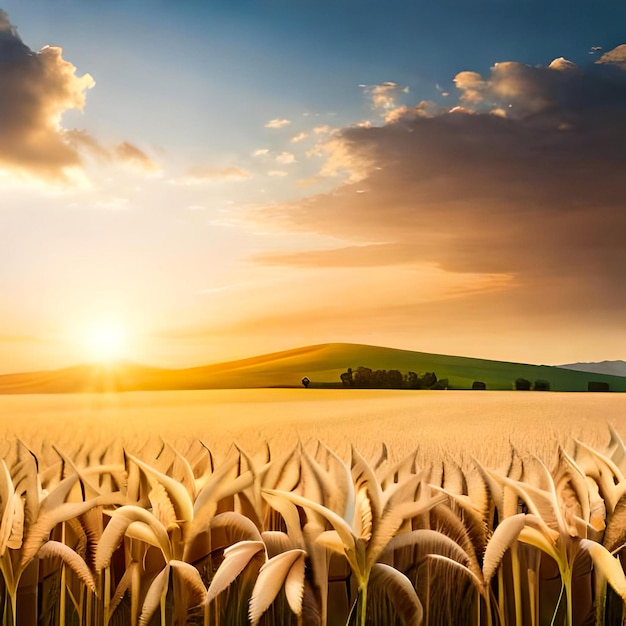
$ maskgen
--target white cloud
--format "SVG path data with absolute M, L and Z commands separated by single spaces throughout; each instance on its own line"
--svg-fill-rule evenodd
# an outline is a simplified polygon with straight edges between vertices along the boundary
M 411 108 L 403 105 L 388 110 L 385 115 L 385 123 L 392 123 L 400 121 L 406 121 L 418 118 L 429 118 L 442 113 L 443 109 L 439 105 L 432 101 L 423 101 Z
M 479 73 L 471 71 L 462 71 L 455 76 L 454 81 L 457 88 L 462 91 L 461 101 L 470 104 L 475 104 L 483 101 L 484 97 L 484 92 L 488 89 L 488 84 Z
M 409 92 L 409 87 L 403 87 L 393 81 L 388 81 L 377 85 L 360 85 L 370 97 L 374 108 L 378 110 L 386 111 L 395 107 L 399 97 Z
M 568 60 L 563 57 L 555 58 L 550 64 L 548 68 L 560 71 L 569 71 L 576 70 L 577 68 L 576 64 Z
M 284 165 L 295 163 L 296 161 L 294 154 L 285 151 L 281 153 L 276 157 L 276 161 Z
M 291 124 L 291 120 L 285 119 L 277 118 L 269 121 L 265 124 L 265 128 L 278 129 L 282 128 Z
M 307 132 L 301 132 L 290 139 L 291 143 L 296 143 L 300 142 L 305 139 L 309 136 Z

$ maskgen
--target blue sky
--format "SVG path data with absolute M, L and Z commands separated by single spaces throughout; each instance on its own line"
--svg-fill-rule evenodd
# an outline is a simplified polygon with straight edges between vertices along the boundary
M 462 69 L 485 73 L 495 62 L 513 60 L 533 65 L 547 63 L 561 55 L 577 63 L 588 62 L 591 45 L 610 49 L 622 42 L 626 8 L 619 2 L 447 1 L 442 2 L 370 1 L 305 2 L 293 1 L 255 2 L 87 2 L 22 0 L 3 4 L 24 40 L 33 50 L 49 44 L 62 46 L 65 58 L 95 78 L 97 86 L 90 95 L 82 124 L 91 129 L 127 135 L 130 125 L 140 135 L 185 150 L 197 150 L 201 139 L 221 150 L 245 150 L 253 137 L 263 142 L 262 124 L 269 118 L 310 114 L 328 120 L 331 113 L 338 124 L 349 124 L 371 113 L 358 84 L 374 85 L 390 80 L 410 87 L 410 101 L 437 98 L 436 84 L 451 92 L 453 77 Z
M 100 324 L 118 324 L 128 334 L 127 358 L 158 364 L 183 366 L 328 341 L 350 341 L 520 361 L 552 363 L 624 357 L 626 344 L 616 340 L 626 308 L 616 271 L 626 253 L 621 233 L 619 140 L 626 106 L 623 87 L 626 5 L 617 2 L 469 0 L 426 1 L 106 2 L 7 0 L 1 6 L 5 13 L 5 121 L 16 139 L 0 144 L 0 250 L 0 287 L 7 296 L 0 308 L 0 372 L 66 365 L 86 358 L 84 335 Z M 6 52 L 20 40 L 35 54 L 22 65 Z M 36 96 L 34 109 L 24 98 L 29 63 Z M 44 49 L 47 44 L 61 48 L 58 59 Z M 525 217 L 543 224 L 536 236 Z

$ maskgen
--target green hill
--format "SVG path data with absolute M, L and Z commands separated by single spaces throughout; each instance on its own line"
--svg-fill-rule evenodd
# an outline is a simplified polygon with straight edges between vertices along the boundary
M 302 377 L 307 376 L 314 386 L 331 384 L 341 386 L 340 375 L 350 367 L 364 366 L 373 369 L 397 369 L 404 373 L 432 371 L 440 378 L 448 378 L 450 388 L 470 389 L 474 381 L 484 381 L 488 390 L 512 390 L 516 378 L 525 378 L 533 382 L 539 379 L 548 380 L 553 391 L 587 391 L 589 381 L 606 382 L 612 391 L 626 391 L 626 378 L 550 367 L 426 353 L 382 347 L 354 344 L 334 343 L 307 347 L 205 368 L 178 371 L 188 379 L 211 381 L 225 387 L 235 387 L 300 386 Z
M 153 368 L 127 364 L 107 366 L 79 366 L 62 370 L 0 376 L 0 393 L 62 393 L 100 391 L 111 391 L 282 387 L 300 386 L 303 376 L 310 378 L 312 387 L 341 387 L 340 376 L 347 368 L 396 369 L 405 374 L 409 371 L 419 373 L 428 371 L 435 372 L 439 379 L 448 379 L 450 389 L 470 389 L 474 381 L 484 382 L 488 390 L 512 390 L 516 378 L 524 378 L 532 382 L 541 379 L 548 381 L 552 391 L 587 391 L 589 381 L 608 383 L 611 391 L 626 391 L 626 377 L 570 370 L 551 366 L 533 365 L 435 354 L 356 344 L 335 343 L 317 345 L 263 355 L 256 357 L 199 367 L 173 370 Z

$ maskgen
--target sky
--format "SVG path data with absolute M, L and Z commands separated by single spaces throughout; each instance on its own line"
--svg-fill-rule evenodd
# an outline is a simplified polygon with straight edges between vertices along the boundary
M 349 342 L 519 362 L 552 364 L 626 358 L 626 150 L 626 3 L 599 0 L 203 0 L 0 0 L 0 373 L 59 368 L 111 355 L 155 366 L 182 368 L 327 342 Z

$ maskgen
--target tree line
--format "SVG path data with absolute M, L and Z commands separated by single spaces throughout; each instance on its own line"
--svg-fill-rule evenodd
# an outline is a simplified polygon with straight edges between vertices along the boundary
M 430 389 L 441 390 L 450 388 L 448 378 L 438 379 L 436 372 L 429 372 L 417 373 L 410 371 L 405 374 L 396 369 L 385 370 L 381 369 L 374 370 L 368 367 L 360 366 L 355 369 L 349 368 L 339 376 L 344 387 L 382 389 Z M 514 381 L 513 388 L 518 391 L 551 391 L 551 384 L 548 380 L 540 379 L 533 381 L 520 377 Z M 588 384 L 588 391 L 594 391 L 607 392 L 611 390 L 607 382 L 591 381 Z M 471 390 L 488 390 L 486 382 L 476 380 L 472 383 Z M 302 382 L 305 387 L 309 386 L 310 380 L 305 377 Z
M 448 389 L 448 379 L 438 379 L 434 372 L 426 372 L 418 374 L 411 371 L 405 374 L 395 369 L 387 370 L 381 369 L 373 370 L 367 367 L 359 366 L 354 370 L 350 368 L 339 376 L 344 387 L 365 388 L 400 389 Z

